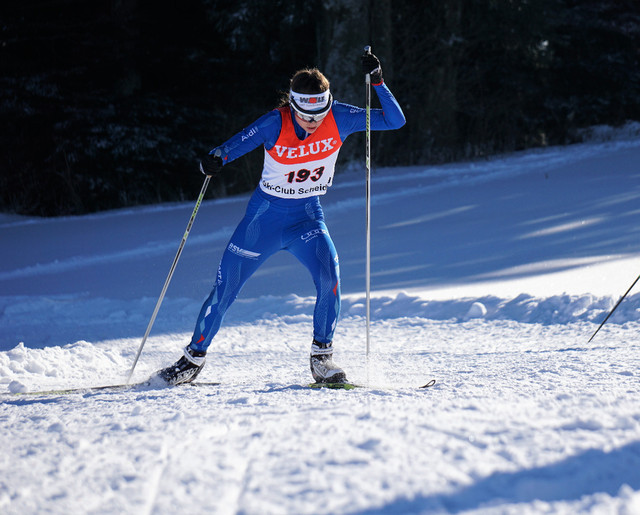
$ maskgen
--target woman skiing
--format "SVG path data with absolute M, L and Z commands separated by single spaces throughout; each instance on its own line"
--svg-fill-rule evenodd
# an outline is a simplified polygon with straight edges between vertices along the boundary
M 249 201 L 245 215 L 231 237 L 220 262 L 214 287 L 201 309 L 191 341 L 185 348 L 183 355 L 175 364 L 159 371 L 159 376 L 172 385 L 192 382 L 204 366 L 207 349 L 220 327 L 226 312 L 247 280 L 268 257 L 281 250 L 287 250 L 297 257 L 312 275 L 317 292 L 314 312 L 310 364 L 312 376 L 318 383 L 342 383 L 347 381 L 344 371 L 333 362 L 333 337 L 341 305 L 338 255 L 326 226 L 319 198 L 332 185 L 335 165 L 340 147 L 348 135 L 366 129 L 366 110 L 332 100 L 329 82 L 321 72 L 314 68 L 297 71 L 292 77 L 287 102 L 262 117 L 202 158 L 200 168 L 205 175 L 216 176 L 225 165 L 261 145 L 265 148 L 263 171 L 259 184 Z M 370 52 L 362 56 L 363 73 L 371 73 L 371 82 L 382 107 L 370 111 L 370 126 L 372 130 L 390 130 L 402 127 L 406 121 L 401 108 L 383 81 L 380 61 Z

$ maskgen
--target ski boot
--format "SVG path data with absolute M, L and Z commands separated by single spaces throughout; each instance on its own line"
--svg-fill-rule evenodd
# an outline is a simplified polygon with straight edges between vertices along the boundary
M 184 350 L 184 355 L 174 364 L 159 371 L 158 376 L 171 385 L 177 385 L 192 382 L 200 372 L 204 366 L 206 352 L 192 350 L 188 345 Z
M 310 360 L 310 366 L 312 375 L 316 383 L 347 383 L 346 373 L 334 363 L 332 359 L 332 343 L 321 343 L 314 339 L 312 346 Z

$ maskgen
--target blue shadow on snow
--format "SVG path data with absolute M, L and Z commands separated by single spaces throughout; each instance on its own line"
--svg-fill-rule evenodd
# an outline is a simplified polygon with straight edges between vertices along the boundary
M 559 462 L 532 469 L 495 473 L 473 484 L 459 489 L 451 493 L 417 497 L 412 499 L 397 499 L 381 507 L 351 513 L 351 515 L 426 514 L 446 513 L 455 514 L 468 510 L 537 501 L 549 502 L 560 501 L 576 501 L 586 495 L 602 493 L 615 497 L 623 485 L 627 485 L 636 491 L 640 489 L 640 440 L 608 452 L 598 449 L 592 449 Z

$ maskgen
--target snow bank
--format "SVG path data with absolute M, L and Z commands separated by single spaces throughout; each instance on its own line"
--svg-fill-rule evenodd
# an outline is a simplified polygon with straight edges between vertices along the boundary
M 4 245 L 0 265 L 0 512 L 10 514 L 54 513 L 312 515 L 319 512 L 359 515 L 388 514 L 640 514 L 640 352 L 640 293 L 632 291 L 593 341 L 589 337 L 640 270 L 640 189 L 637 171 L 640 154 L 639 125 L 630 124 L 617 133 L 597 127 L 589 137 L 599 142 L 525 152 L 483 161 L 443 166 L 374 170 L 371 353 L 365 357 L 362 174 L 342 174 L 323 203 L 340 255 L 344 297 L 342 317 L 336 332 L 334 356 L 353 382 L 367 386 L 349 391 L 305 389 L 311 379 L 308 366 L 314 293 L 305 269 L 288 257 L 274 257 L 254 276 L 228 314 L 199 379 L 223 383 L 215 387 L 139 387 L 132 390 L 32 396 L 24 392 L 112 384 L 125 381 L 193 204 L 189 203 L 50 220 L 0 216 L 0 238 Z M 133 379 L 139 382 L 176 359 L 190 336 L 200 304 L 210 290 L 221 249 L 244 209 L 246 196 L 204 203 Z M 436 386 L 419 389 L 432 378 Z

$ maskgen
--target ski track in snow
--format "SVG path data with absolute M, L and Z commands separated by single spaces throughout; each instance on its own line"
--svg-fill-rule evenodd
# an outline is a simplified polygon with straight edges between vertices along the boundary
M 220 386 L 140 386 L 124 391 L 88 391 L 40 396 L 23 392 L 121 383 L 126 378 L 192 205 L 155 206 L 51 221 L 0 215 L 0 239 L 13 243 L 0 260 L 0 510 L 2 514 L 71 513 L 120 514 L 411 514 L 640 514 L 640 292 L 633 290 L 593 340 L 589 338 L 639 272 L 640 175 L 634 167 L 640 157 L 637 123 L 615 133 L 596 127 L 600 142 L 521 153 L 484 162 L 375 171 L 374 201 L 372 355 L 365 360 L 362 241 L 361 178 L 354 171 L 343 174 L 323 201 L 341 257 L 344 296 L 341 320 L 337 328 L 335 359 L 362 388 L 349 391 L 309 389 L 308 353 L 314 300 L 295 262 L 282 257 L 269 262 L 232 307 L 198 380 L 222 382 Z M 207 290 L 222 248 L 247 201 L 246 196 L 205 203 L 133 378 L 139 382 L 180 356 Z M 436 378 L 433 388 L 418 388 Z M 87 237 L 76 243 L 78 230 Z
M 318 505 L 327 513 L 459 513 L 469 511 L 510 513 L 567 512 L 636 513 L 638 500 L 640 460 L 638 396 L 638 344 L 627 337 L 639 327 L 612 326 L 605 340 L 587 345 L 579 336 L 593 324 L 547 325 L 477 320 L 455 323 L 413 317 L 378 321 L 373 326 L 374 335 L 386 346 L 373 355 L 368 388 L 351 391 L 310 391 L 299 386 L 307 382 L 305 346 L 292 350 L 282 343 L 283 326 L 267 321 L 227 329 L 215 365 L 204 370 L 202 380 L 222 380 L 221 387 L 141 388 L 132 392 L 90 393 L 42 397 L 8 396 L 3 398 L 4 441 L 10 455 L 21 459 L 9 482 L 4 480 L 5 507 L 33 513 L 52 505 L 55 513 L 74 512 L 89 496 L 89 512 L 170 513 L 179 510 L 207 513 L 318 513 Z M 343 320 L 340 337 L 358 348 L 336 354 L 356 382 L 367 383 L 362 354 L 362 320 L 356 317 Z M 114 343 L 95 344 L 92 353 L 97 365 L 113 359 L 112 378 L 130 363 L 132 346 L 120 341 L 121 356 L 113 355 Z M 57 384 L 90 384 L 97 379 L 80 366 L 91 346 L 73 344 L 66 349 L 67 358 L 80 354 L 76 370 L 56 378 Z M 174 355 L 174 340 L 160 338 L 138 375 L 142 378 Z M 12 355 L 13 361 L 51 363 L 46 350 L 21 349 L 24 359 Z M 259 349 L 248 350 L 241 342 L 256 330 L 264 337 Z M 16 485 L 31 485 L 34 468 L 44 479 L 38 490 L 21 491 Z M 307 321 L 286 324 L 286 331 L 304 335 Z M 430 378 L 437 378 L 436 386 L 424 391 L 416 388 Z

